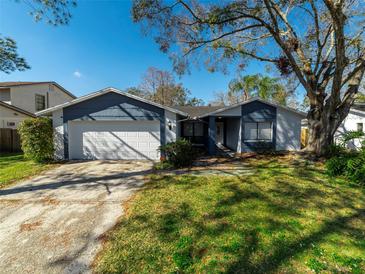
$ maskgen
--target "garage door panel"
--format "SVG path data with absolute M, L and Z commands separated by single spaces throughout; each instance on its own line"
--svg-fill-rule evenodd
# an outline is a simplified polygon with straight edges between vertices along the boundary
M 74 121 L 69 123 L 69 150 L 71 159 L 145 159 L 154 160 L 159 159 L 159 154 L 158 149 L 160 145 L 159 121 L 135 121 L 131 122 L 123 121 L 113 121 L 108 122 L 104 121 Z

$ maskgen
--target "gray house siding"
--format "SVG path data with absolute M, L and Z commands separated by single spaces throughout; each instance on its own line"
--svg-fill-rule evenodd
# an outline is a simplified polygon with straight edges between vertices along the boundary
M 118 120 L 126 121 L 137 120 L 160 120 L 160 141 L 162 145 L 166 143 L 166 136 L 165 113 L 164 109 L 116 93 L 110 92 L 88 100 L 63 108 L 63 115 L 64 139 L 64 155 L 65 159 L 69 159 L 68 142 L 68 121 L 75 120 L 103 121 Z
M 277 111 L 276 107 L 263 103 L 259 101 L 253 101 L 253 102 L 241 106 L 242 116 L 242 125 L 243 133 L 245 130 L 245 122 L 272 122 L 272 142 L 255 142 L 245 141 L 244 134 L 241 135 L 242 147 L 242 152 L 258 151 L 263 150 L 275 150 L 276 144 L 276 133 L 277 115 Z

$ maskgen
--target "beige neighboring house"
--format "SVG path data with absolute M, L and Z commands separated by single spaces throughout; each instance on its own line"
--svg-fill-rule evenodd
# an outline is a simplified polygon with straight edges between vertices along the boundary
M 31 118 L 36 117 L 35 115 L 31 113 L 19 108 L 0 101 L 0 128 L 16 128 L 20 122 L 24 120 L 26 118 Z
M 16 128 L 21 121 L 29 117 L 34 117 L 34 113 L 72 100 L 76 98 L 74 95 L 55 82 L 49 82 L 0 82 L 0 128 Z

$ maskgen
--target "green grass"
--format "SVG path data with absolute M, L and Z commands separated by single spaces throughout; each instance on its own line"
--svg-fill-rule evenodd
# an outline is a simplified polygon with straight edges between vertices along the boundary
M 27 178 L 38 174 L 43 171 L 55 166 L 51 164 L 47 164 L 37 163 L 33 161 L 24 158 L 23 154 L 5 153 L 0 155 L 0 188 L 6 186 L 19 180 Z
M 190 175 L 170 176 L 153 175 L 146 188 L 138 192 L 126 206 L 126 215 L 115 228 L 107 235 L 103 249 L 95 263 L 95 271 L 101 273 L 307 273 L 365 273 L 365 193 L 363 189 L 339 179 L 329 178 L 325 175 L 320 164 L 315 165 L 286 156 L 284 157 L 268 157 L 248 160 L 254 171 L 254 175 L 244 176 L 194 176 Z

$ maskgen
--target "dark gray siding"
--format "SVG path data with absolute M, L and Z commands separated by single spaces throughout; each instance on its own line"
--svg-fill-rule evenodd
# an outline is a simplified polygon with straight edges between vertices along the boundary
M 114 92 L 110 92 L 105 94 L 104 94 L 65 108 L 63 110 L 64 134 L 64 150 L 66 160 L 69 156 L 68 149 L 68 133 L 67 122 L 71 120 L 95 120 L 99 121 L 106 120 L 120 120 L 124 121 L 137 120 L 160 120 L 160 131 L 161 145 L 165 144 L 166 140 L 165 131 L 166 131 L 165 124 L 165 113 L 164 109 L 134 99 Z
M 68 107 L 64 108 L 64 121 L 79 119 L 84 120 L 160 120 L 164 114 L 164 110 L 155 106 L 143 102 L 112 92 L 99 96 Z
M 242 152 L 256 151 L 269 150 L 275 150 L 276 142 L 276 122 L 277 112 L 276 107 L 257 101 L 252 102 L 241 106 L 242 114 L 242 126 L 243 132 L 245 131 L 244 124 L 246 122 L 272 122 L 273 126 L 273 131 L 272 142 L 249 142 L 244 140 L 244 132 L 241 137 L 242 139 Z

